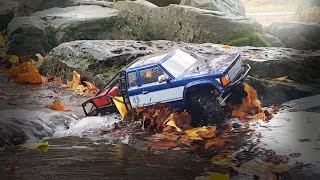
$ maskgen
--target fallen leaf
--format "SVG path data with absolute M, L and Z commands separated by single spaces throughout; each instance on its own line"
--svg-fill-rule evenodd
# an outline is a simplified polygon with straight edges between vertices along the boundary
M 8 72 L 11 77 L 13 82 L 18 83 L 26 83 L 39 84 L 43 83 L 43 80 L 41 75 L 37 67 L 33 64 L 29 62 L 24 62 L 16 66 L 12 66 L 8 71 Z
M 13 55 L 9 58 L 9 62 L 11 62 L 13 64 L 18 64 L 19 60 L 19 57 L 15 55 Z
M 176 130 L 176 131 L 181 132 L 183 131 L 178 127 L 177 127 L 173 118 L 173 115 L 168 117 L 170 118 L 169 121 L 165 124 L 168 126 L 174 127 Z
M 196 133 L 203 139 L 210 139 L 216 137 L 216 126 L 212 126 L 214 127 L 209 127 L 208 126 L 207 131 L 202 131 Z
M 38 59 L 38 61 L 43 61 L 44 59 L 44 57 L 39 53 L 35 54 L 35 55 Z
M 0 35 L 0 46 L 5 46 L 5 45 L 7 41 L 7 37 L 1 34 Z
M 235 164 L 232 160 L 231 157 L 230 157 L 223 155 L 218 155 L 214 156 L 211 160 L 211 163 L 215 165 L 218 165 L 231 167 L 235 166 Z
M 222 48 L 229 49 L 232 47 L 228 45 L 223 45 Z
M 53 102 L 53 103 L 50 107 L 50 109 L 60 111 L 64 111 L 65 112 L 72 111 L 69 109 L 64 107 L 62 103 L 60 101 L 57 101 Z
M 288 79 L 288 76 L 284 76 L 282 77 L 281 77 L 273 79 L 273 80 L 281 82 L 293 83 L 295 81 Z
M 43 147 L 48 147 L 49 145 L 48 141 L 45 141 L 41 142 L 28 142 L 20 146 L 26 149 L 35 149 Z
M 207 149 L 212 146 L 224 147 L 225 143 L 226 142 L 222 139 L 211 139 L 206 141 L 204 146 L 205 148 L 206 149 Z
M 60 77 L 56 77 L 55 79 L 54 77 L 54 82 L 58 84 L 62 84 L 62 78 Z
M 209 180 L 229 180 L 229 175 L 228 174 L 224 174 L 218 173 L 214 172 L 216 173 L 212 173 L 209 177 Z
M 189 139 L 196 140 L 204 140 L 199 136 L 198 132 L 203 131 L 207 131 L 207 128 L 205 127 L 197 127 L 199 128 L 194 128 L 189 130 L 185 130 L 185 133 L 191 138 Z

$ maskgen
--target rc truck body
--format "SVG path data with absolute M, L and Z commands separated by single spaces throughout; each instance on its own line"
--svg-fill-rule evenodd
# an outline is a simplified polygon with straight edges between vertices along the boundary
M 197 125 L 203 125 L 214 124 L 224 119 L 224 113 L 221 106 L 230 96 L 234 92 L 233 90 L 240 86 L 250 70 L 250 66 L 242 62 L 238 53 L 222 55 L 217 56 L 211 59 L 203 58 L 197 58 L 179 49 L 177 49 L 169 53 L 148 57 L 140 58 L 121 70 L 95 97 L 82 104 L 85 114 L 89 116 L 109 112 L 116 108 L 123 117 L 127 110 L 138 107 L 149 107 L 159 102 L 169 104 L 176 108 L 190 112 Z

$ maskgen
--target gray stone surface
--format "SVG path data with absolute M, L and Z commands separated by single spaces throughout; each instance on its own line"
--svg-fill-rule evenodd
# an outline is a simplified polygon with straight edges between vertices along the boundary
M 1 0 L 0 3 L 0 31 L 1 31 L 7 28 L 8 23 L 11 21 L 14 16 L 15 11 L 18 6 L 18 2 L 13 0 Z
M 61 7 L 61 8 L 74 6 L 85 5 L 98 5 L 106 7 L 112 7 L 113 3 L 105 1 L 89 0 L 31 0 L 22 0 L 17 9 L 15 16 L 29 16 L 38 11 L 40 11 L 56 7 Z
M 128 41 L 130 40 L 116 41 L 105 40 L 103 41 L 76 41 L 62 44 L 55 48 L 46 56 L 41 68 L 43 74 L 49 73 L 61 76 L 65 74 L 70 78 L 74 69 L 83 74 L 89 79 L 94 81 L 99 85 L 103 84 L 113 73 L 117 72 L 120 68 L 139 57 L 157 53 L 163 53 L 173 49 L 180 48 L 190 53 L 195 57 L 203 57 L 210 58 L 210 57 L 233 52 L 238 52 L 242 55 L 242 59 L 253 67 L 249 74 L 253 77 L 248 79 L 248 82 L 256 88 L 262 99 L 265 105 L 278 104 L 294 99 L 312 95 L 316 93 L 320 93 L 320 86 L 318 85 L 320 81 L 320 54 L 286 48 L 266 48 L 244 47 L 237 47 L 225 48 L 221 45 L 208 43 L 202 44 L 178 43 L 167 41 L 151 41 L 147 42 L 139 41 Z M 286 76 L 297 83 L 288 83 L 272 81 L 274 78 Z
M 235 15 L 245 16 L 245 7 L 241 0 L 198 0 L 181 0 L 181 5 L 186 5 L 203 9 L 211 10 L 215 11 L 219 11 Z
M 298 49 L 304 49 L 308 50 L 312 49 L 315 50 L 320 49 L 320 24 L 318 23 L 306 22 L 273 22 L 269 28 L 267 29 L 267 33 L 274 36 L 278 38 L 288 47 Z
M 262 26 L 245 17 L 238 17 L 220 12 L 216 11 L 203 10 L 193 7 L 177 5 L 170 5 L 166 7 L 158 7 L 146 1 L 140 2 L 123 1 L 115 3 L 114 7 L 115 9 L 93 5 L 91 6 L 86 5 L 61 8 L 51 8 L 31 14 L 30 16 L 16 17 L 10 22 L 8 29 L 9 41 L 8 48 L 8 52 L 19 55 L 32 55 L 39 52 L 45 55 L 54 47 L 63 42 L 76 40 L 115 39 L 150 40 L 166 40 L 197 43 L 211 42 L 224 44 L 235 38 L 255 32 L 262 32 Z M 252 41 L 244 45 L 251 45 Z
M 114 39 L 114 35 L 119 33 L 114 26 L 117 17 L 118 11 L 114 9 L 97 6 L 91 5 L 93 6 L 78 6 L 63 8 L 55 8 L 47 9 L 43 11 L 39 11 L 29 16 L 21 17 L 15 17 L 8 26 L 8 37 L 9 35 L 8 51 L 18 55 L 32 55 L 38 52 L 42 54 L 45 54 L 53 48 L 63 42 L 82 39 Z
M 286 45 L 278 38 L 266 33 L 263 33 L 262 36 L 267 42 L 269 42 L 272 47 L 286 47 Z

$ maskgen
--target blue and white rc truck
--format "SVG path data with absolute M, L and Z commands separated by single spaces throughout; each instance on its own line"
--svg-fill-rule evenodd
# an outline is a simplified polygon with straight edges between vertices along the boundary
M 177 49 L 169 53 L 160 55 L 155 55 L 138 59 L 124 68 L 105 85 L 95 97 L 82 104 L 85 114 L 88 116 L 102 114 L 113 111 L 117 109 L 123 118 L 127 110 L 138 107 L 149 107 L 159 102 L 169 104 L 174 107 L 182 110 L 186 110 L 190 113 L 195 124 L 199 126 L 220 123 L 224 118 L 224 112 L 221 106 L 231 96 L 241 96 L 234 93 L 234 90 L 243 87 L 242 82 L 250 70 L 250 66 L 242 62 L 238 53 L 222 55 L 210 59 L 200 58 L 195 58 L 189 54 L 179 49 Z

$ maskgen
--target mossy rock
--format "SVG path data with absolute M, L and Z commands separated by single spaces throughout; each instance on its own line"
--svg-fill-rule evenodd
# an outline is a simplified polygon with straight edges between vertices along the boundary
M 226 43 L 226 44 L 234 46 L 246 46 L 263 47 L 269 47 L 271 46 L 269 42 L 268 42 L 262 37 L 261 33 L 257 32 L 249 32 L 251 33 L 244 34 L 237 37 L 233 39 Z
M 181 0 L 146 0 L 158 6 L 163 7 L 167 6 L 171 4 L 180 4 Z

